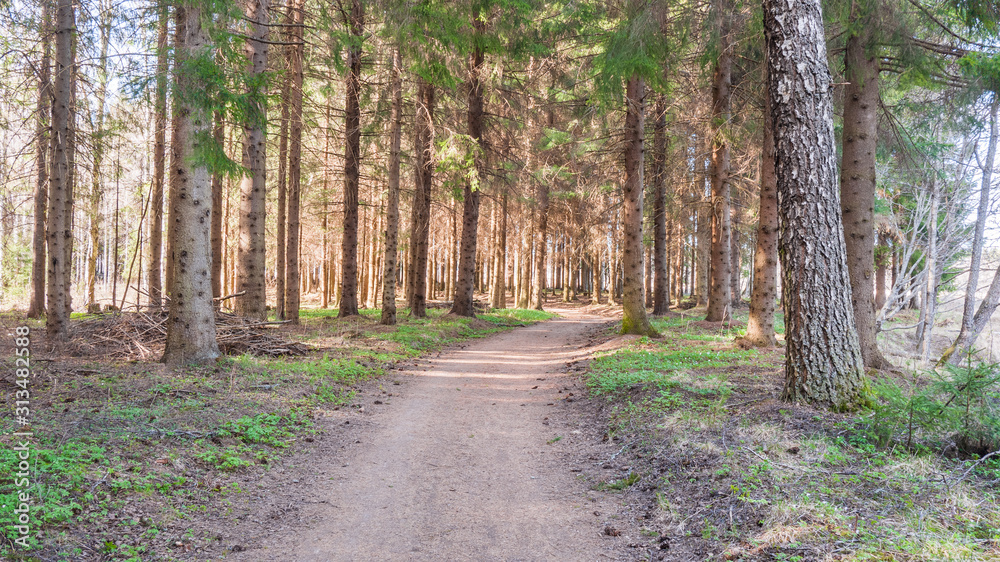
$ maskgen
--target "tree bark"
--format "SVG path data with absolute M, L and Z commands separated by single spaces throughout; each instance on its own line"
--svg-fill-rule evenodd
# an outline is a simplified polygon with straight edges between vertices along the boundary
M 402 85 L 401 81 L 402 63 L 401 47 L 397 46 L 393 59 L 391 79 L 392 101 L 392 113 L 390 119 L 390 155 L 388 175 L 388 194 L 386 218 L 382 304 L 380 323 L 384 325 L 396 325 L 396 279 L 398 246 L 400 165 L 402 120 Z
M 358 296 L 358 195 L 360 175 L 360 138 L 361 134 L 360 117 L 360 91 L 361 47 L 360 43 L 354 43 L 348 53 L 348 63 L 349 71 L 346 81 L 344 188 L 344 208 L 342 254 L 342 292 L 339 307 L 338 318 L 359 315 Z M 355 40 L 359 42 L 363 33 L 364 21 L 364 8 L 361 0 L 353 0 L 348 25 Z
M 716 0 L 716 25 L 719 35 L 719 53 L 713 76 L 712 99 L 712 121 L 713 135 L 710 179 L 712 196 L 711 249 L 711 261 L 710 282 L 706 320 L 712 322 L 723 322 L 731 319 L 731 233 L 730 184 L 729 180 L 730 166 L 730 149 L 727 132 L 730 115 L 730 94 L 732 62 L 729 42 L 728 3 L 723 0 Z
M 507 226 L 508 196 L 505 188 L 502 195 L 502 201 L 498 210 L 499 217 L 498 236 L 497 244 L 495 246 L 495 256 L 496 270 L 492 289 L 491 308 L 496 309 L 506 309 L 506 301 L 507 255 Z
M 754 260 L 754 274 L 747 331 L 744 340 L 755 346 L 771 347 L 777 344 L 774 328 L 774 314 L 777 295 L 778 216 L 775 168 L 775 154 L 772 111 L 769 89 L 765 88 L 765 97 L 763 139 L 761 163 L 761 179 L 758 228 Z
M 1000 94 L 994 92 L 993 102 L 990 107 L 990 134 L 985 166 L 983 170 L 980 191 L 980 197 L 971 256 L 969 278 L 965 296 L 962 321 L 959 334 L 953 344 L 942 355 L 940 363 L 958 364 L 970 353 L 980 332 L 993 312 L 984 312 L 988 307 L 989 298 L 981 304 L 980 310 L 973 314 L 978 288 L 984 242 L 986 218 L 990 211 L 990 194 L 998 137 L 998 104 L 1000 104 Z M 986 315 L 982 325 L 976 329 L 976 319 L 981 317 L 980 311 Z M 996 276 L 991 284 L 990 292 L 998 282 Z
M 217 299 L 224 296 L 222 282 L 223 273 L 222 269 L 224 260 L 223 255 L 223 221 L 224 217 L 223 198 L 225 187 L 223 181 L 224 175 L 221 170 L 214 170 L 212 176 L 212 217 L 211 234 L 212 256 L 212 284 L 213 298 Z M 216 144 L 220 148 L 224 146 L 225 138 L 225 132 L 222 111 L 215 111 L 214 118 L 213 136 Z M 217 300 L 213 300 L 213 305 L 217 311 L 222 303 Z
M 667 148 L 666 127 L 666 98 L 661 94 L 656 101 L 654 128 L 654 144 L 653 171 L 654 193 L 653 219 L 654 223 L 653 252 L 654 263 L 653 302 L 653 315 L 665 315 L 669 309 L 668 276 L 666 197 L 666 152 Z
M 542 181 L 537 183 L 538 206 L 536 214 L 536 221 L 537 249 L 535 255 L 535 274 L 534 309 L 542 311 L 545 298 L 546 280 L 546 258 L 549 203 L 549 188 L 547 182 Z
M 289 89 L 289 136 L 287 198 L 287 234 L 285 260 L 285 319 L 294 324 L 299 324 L 300 292 L 300 271 L 299 266 L 301 174 L 301 163 L 303 119 L 303 63 L 304 51 L 303 44 L 304 0 L 291 0 L 289 7 L 292 23 L 289 42 L 294 43 L 289 49 L 290 84 Z
M 66 248 L 72 237 L 72 231 L 67 228 L 67 215 L 73 213 L 70 190 L 70 118 L 75 65 L 72 46 L 75 29 L 75 16 L 73 3 L 69 0 L 58 0 L 55 22 L 55 64 L 51 116 L 52 129 L 50 141 L 51 166 L 49 177 L 47 222 L 47 251 L 48 257 L 46 330 L 51 342 L 62 342 L 68 338 L 69 302 L 69 283 L 72 263 L 67 258 Z
M 249 0 L 246 5 L 246 18 L 252 25 L 251 37 L 246 41 L 248 83 L 246 112 L 243 125 L 244 139 L 242 163 L 247 172 L 240 182 L 241 204 L 239 222 L 240 240 L 237 257 L 237 293 L 245 293 L 234 300 L 234 309 L 237 314 L 260 320 L 266 320 L 266 281 L 265 277 L 266 261 L 266 142 L 264 130 L 267 122 L 267 89 L 262 79 L 267 65 L 269 34 L 269 0 Z
M 178 133 L 174 140 L 178 154 L 178 195 L 171 214 L 171 228 L 174 232 L 173 284 L 167 322 L 166 344 L 163 359 L 166 364 L 203 363 L 214 360 L 219 354 L 216 338 L 215 313 L 212 305 L 211 272 L 211 178 L 206 166 L 193 164 L 211 130 L 213 114 L 206 108 L 192 105 L 189 100 L 205 97 L 197 91 L 204 86 L 190 70 L 185 70 L 185 63 L 195 57 L 202 57 L 201 64 L 213 64 L 214 57 L 207 34 L 202 27 L 202 12 L 198 4 L 183 5 L 185 23 L 183 49 L 177 52 L 178 68 Z
M 290 116 L 290 91 L 292 80 L 292 76 L 286 76 L 282 84 L 281 105 L 281 119 L 279 131 L 279 147 L 278 162 L 277 195 L 276 237 L 275 290 L 276 295 L 275 310 L 275 316 L 277 320 L 285 320 L 286 266 L 287 224 L 288 144 L 289 137 L 288 133 Z M 290 24 L 293 20 L 292 12 L 286 14 L 285 21 Z M 290 55 L 285 57 L 290 60 Z
M 481 186 L 485 179 L 485 143 L 483 137 L 483 88 L 481 72 L 484 61 L 484 53 L 477 45 L 469 57 L 468 111 L 467 120 L 468 134 L 476 143 L 474 159 L 476 185 L 467 180 L 464 189 L 464 202 L 461 243 L 457 276 L 453 304 L 450 313 L 467 317 L 475 317 L 474 300 L 474 285 L 476 274 L 476 255 Z M 476 12 L 473 22 L 476 36 L 482 35 L 485 29 L 485 24 Z
M 876 339 L 874 289 L 874 202 L 876 181 L 875 168 L 877 136 L 877 112 L 879 100 L 878 60 L 867 54 L 864 38 L 853 34 L 847 41 L 845 57 L 845 74 L 849 82 L 846 86 L 842 141 L 841 204 L 852 293 L 852 304 L 864 363 L 867 368 L 881 369 L 891 367 L 879 351 Z
M 852 408 L 866 401 L 864 371 L 851 305 L 843 227 L 840 220 L 830 75 L 828 68 L 820 0 L 764 0 L 764 27 L 767 38 L 768 89 L 771 96 L 780 227 L 779 249 L 783 271 L 783 300 L 786 322 L 786 357 L 784 399 L 829 405 L 838 410 Z
M 415 148 L 416 158 L 414 174 L 416 186 L 411 218 L 411 258 L 409 272 L 408 302 L 411 316 L 417 318 L 426 318 L 426 284 L 432 175 L 434 167 L 433 154 L 433 134 L 434 88 L 432 84 L 419 80 L 418 101 L 416 105 L 416 133 Z
M 152 185 L 149 248 L 150 256 L 147 276 L 148 290 L 148 306 L 150 310 L 160 310 L 162 306 L 162 279 L 161 275 L 163 246 L 163 224 L 164 182 L 166 155 L 167 100 L 168 44 L 168 31 L 169 9 L 164 2 L 158 9 L 159 13 L 157 47 L 156 87 L 154 106 L 154 140 L 153 163 L 154 167 Z
M 36 179 L 34 195 L 34 218 L 32 244 L 31 298 L 27 318 L 41 318 L 45 312 L 46 250 L 46 214 L 48 202 L 48 188 L 49 176 L 47 155 L 50 149 L 50 136 L 49 132 L 52 101 L 51 70 L 52 17 L 50 0 L 42 0 L 43 10 L 39 32 L 42 45 L 42 54 L 39 63 L 39 78 L 36 111 L 37 126 Z
M 622 219 L 623 239 L 623 292 L 622 299 L 623 313 L 621 334 L 656 335 L 647 317 L 643 292 L 643 268 L 642 231 L 644 183 L 643 179 L 644 165 L 643 159 L 645 83 L 642 78 L 634 76 L 626 82 L 626 106 L 624 159 L 626 176 L 623 188 L 623 215 Z

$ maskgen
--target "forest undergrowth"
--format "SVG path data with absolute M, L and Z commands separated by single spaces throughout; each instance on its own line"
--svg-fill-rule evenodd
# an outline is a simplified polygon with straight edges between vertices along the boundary
M 699 322 L 704 312 L 694 310 L 653 319 L 661 338 L 613 338 L 584 365 L 577 366 L 607 420 L 607 439 L 621 446 L 604 468 L 615 470 L 615 475 L 592 483 L 593 488 L 622 494 L 621 528 L 607 528 L 606 533 L 630 532 L 643 538 L 643 556 L 652 560 L 996 560 L 1000 555 L 1000 456 L 992 451 L 1000 450 L 1000 369 L 994 365 L 962 368 L 871 373 L 872 408 L 848 413 L 835 413 L 781 401 L 784 348 L 742 349 L 736 343 L 745 309 L 729 330 Z
M 246 355 L 223 357 L 213 365 L 172 369 L 156 362 L 115 360 L 101 355 L 64 356 L 43 353 L 44 342 L 35 342 L 32 387 L 34 453 L 31 518 L 42 531 L 31 539 L 32 550 L 14 549 L 13 510 L 0 511 L 0 556 L 6 559 L 47 560 L 136 560 L 169 559 L 191 553 L 220 537 L 198 524 L 199 519 L 234 517 L 255 492 L 247 482 L 313 445 L 322 430 L 317 420 L 343 409 L 364 411 L 358 392 L 379 396 L 374 404 L 391 403 L 393 383 L 383 378 L 397 363 L 431 353 L 448 345 L 549 318 L 551 313 L 512 309 L 479 314 L 477 319 L 452 317 L 440 309 L 428 309 L 428 319 L 414 319 L 401 309 L 397 326 L 378 325 L 379 310 L 362 310 L 361 318 L 337 319 L 337 309 L 303 310 L 301 325 L 275 329 L 281 336 L 307 344 L 311 348 L 305 357 L 271 358 Z M 0 448 L 0 465 L 16 466 L 12 418 L 0 420 L 4 442 Z M 4 362 L 3 392 L 15 390 L 13 359 Z M 5 333 L 26 321 L 10 314 L 0 317 Z M 15 490 L 13 472 L 0 475 L 3 490 Z M 0 504 L 16 504 L 16 494 L 3 494 Z M 73 322 L 92 320 L 91 315 L 79 315 Z

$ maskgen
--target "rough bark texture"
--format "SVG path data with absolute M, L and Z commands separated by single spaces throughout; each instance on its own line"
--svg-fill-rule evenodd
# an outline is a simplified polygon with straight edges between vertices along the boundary
M 499 216 L 498 227 L 498 237 L 494 249 L 495 253 L 494 258 L 496 270 L 491 291 L 491 308 L 496 309 L 506 308 L 507 247 L 507 193 L 506 188 L 502 195 L 502 201 L 496 211 Z
M 72 236 L 72 231 L 66 228 L 67 214 L 71 213 L 69 136 L 72 95 L 72 83 L 74 79 L 74 64 L 72 47 L 75 19 L 73 4 L 70 0 L 58 0 L 55 22 L 55 62 L 51 118 L 52 127 L 50 143 L 50 167 L 48 195 L 47 227 L 46 231 L 48 260 L 47 277 L 47 302 L 46 329 L 51 342 L 65 341 L 68 336 L 68 319 L 69 281 L 72 263 L 66 259 L 66 248 Z
M 654 228 L 653 268 L 654 272 L 653 305 L 653 315 L 665 315 L 669 309 L 668 276 L 666 190 L 666 152 L 667 148 L 666 127 L 666 99 L 662 95 L 657 97 L 655 109 L 653 170 L 654 196 L 653 216 Z
M 643 79 L 633 75 L 626 83 L 626 106 L 624 159 L 625 165 L 625 181 L 623 187 L 623 251 L 622 262 L 624 279 L 622 300 L 623 312 L 621 334 L 652 335 L 656 333 L 652 328 L 647 317 L 643 292 L 643 275 L 642 226 L 644 181 L 643 176 L 644 169 L 643 156 L 645 83 Z
M 473 295 L 476 272 L 476 254 L 479 211 L 481 195 L 480 186 L 466 182 L 464 189 L 464 204 L 458 273 L 451 313 L 461 316 L 471 317 L 475 316 Z M 485 143 L 483 137 L 483 86 L 481 76 L 484 54 L 480 47 L 475 47 L 469 58 L 468 109 L 467 121 L 468 135 L 478 144 L 474 159 L 478 181 L 485 181 Z M 483 33 L 485 26 L 477 12 L 473 20 L 473 25 L 478 36 Z
M 711 247 L 711 263 L 710 282 L 706 320 L 714 322 L 728 321 L 731 317 L 731 255 L 730 188 L 730 148 L 727 136 L 728 122 L 730 118 L 730 96 L 732 61 L 729 44 L 728 3 L 724 0 L 716 0 L 717 29 L 719 34 L 719 53 L 713 76 L 712 99 L 712 122 L 713 134 L 710 177 L 712 198 Z
M 876 339 L 874 289 L 874 204 L 876 181 L 875 170 L 877 135 L 877 112 L 879 99 L 878 60 L 866 53 L 865 42 L 860 35 L 852 35 L 847 41 L 845 57 L 845 71 L 848 82 L 845 91 L 842 143 L 841 202 L 855 322 L 865 367 L 878 369 L 891 367 L 878 349 Z
M 411 259 L 409 270 L 408 301 L 411 316 L 419 318 L 426 317 L 426 287 L 430 205 L 433 168 L 433 130 L 434 86 L 421 80 L 419 84 L 418 100 L 416 106 L 415 171 L 415 189 L 410 228 Z
M 744 340 L 753 345 L 770 347 L 777 344 L 774 328 L 774 314 L 777 295 L 778 219 L 778 206 L 776 188 L 774 139 L 770 97 L 766 90 L 765 97 L 763 140 L 761 164 L 761 178 L 759 212 L 756 247 L 754 257 L 754 275 L 747 330 Z
M 706 193 L 707 179 L 705 161 L 705 138 L 697 135 L 695 139 L 694 185 L 695 191 L 692 198 L 692 203 L 696 202 L 696 242 L 692 257 L 692 270 L 694 279 L 693 288 L 693 294 L 697 295 L 697 302 L 700 306 L 708 302 L 712 228 L 712 205 L 710 193 Z
M 52 40 L 51 1 L 44 0 L 40 30 L 42 53 L 39 63 L 39 78 L 36 111 L 37 126 L 36 181 L 34 195 L 34 218 L 32 244 L 31 298 L 27 318 L 41 318 L 45 312 L 46 250 L 46 224 L 49 174 L 48 169 L 48 154 L 50 150 L 50 138 L 49 131 L 52 100 L 51 79 L 51 46 Z
M 266 240 L 265 236 L 266 210 L 266 146 L 264 130 L 267 119 L 266 87 L 262 79 L 267 65 L 269 34 L 269 0 L 249 0 L 246 5 L 246 18 L 251 24 L 251 38 L 246 41 L 247 70 L 250 80 L 247 93 L 248 102 L 247 111 L 243 125 L 244 137 L 242 163 L 247 172 L 240 182 L 241 202 L 239 220 L 239 243 L 237 257 L 237 282 L 236 293 L 245 293 L 234 299 L 234 309 L 236 313 L 250 318 L 266 320 Z
M 400 158 L 401 148 L 402 114 L 402 86 L 401 82 L 402 62 L 401 48 L 397 47 L 393 60 L 392 73 L 392 113 L 390 119 L 390 154 L 388 176 L 388 191 L 384 256 L 382 303 L 380 323 L 384 325 L 396 325 L 396 283 L 399 219 Z
M 866 400 L 864 369 L 854 323 L 837 185 L 831 90 L 820 1 L 816 0 L 764 0 L 764 26 L 767 37 L 768 85 L 774 122 L 775 156 L 780 227 L 779 249 L 783 271 L 783 300 L 786 322 L 786 380 L 783 397 L 788 400 L 802 400 L 843 409 L 853 407 Z
M 212 114 L 206 108 L 193 106 L 183 100 L 197 97 L 196 90 L 203 87 L 192 74 L 183 70 L 183 63 L 193 57 L 215 57 L 205 51 L 211 49 L 206 32 L 202 28 L 201 9 L 194 3 L 185 7 L 185 37 L 183 49 L 176 55 L 182 69 L 178 76 L 178 87 L 181 94 L 178 98 L 179 128 L 173 142 L 178 147 L 177 176 L 177 200 L 172 210 L 170 227 L 174 232 L 173 284 L 167 322 L 166 344 L 163 359 L 167 364 L 202 363 L 214 360 L 219 354 L 216 338 L 215 313 L 212 304 L 211 273 L 211 177 L 205 165 L 192 165 L 195 154 L 202 149 L 199 145 L 212 130 Z
M 360 175 L 360 139 L 361 135 L 360 116 L 360 95 L 361 47 L 358 42 L 348 52 L 348 63 L 349 71 L 346 81 L 345 135 L 344 194 L 344 208 L 342 254 L 342 288 L 338 317 L 358 316 L 358 194 Z M 361 0 L 353 0 L 351 9 L 349 25 L 352 35 L 359 41 L 363 33 L 364 19 L 364 8 Z
M 301 155 L 303 123 L 303 61 L 304 53 L 303 42 L 304 0 L 291 0 L 289 7 L 293 27 L 289 34 L 290 42 L 294 43 L 289 49 L 290 84 L 289 89 L 289 138 L 288 161 L 287 202 L 287 233 L 285 263 L 285 287 L 284 304 L 285 319 L 294 324 L 299 323 L 300 291 L 299 250 L 300 242 Z
M 170 156 L 170 166 L 168 177 L 166 241 L 163 296 L 169 298 L 172 292 L 175 255 L 174 242 L 175 230 L 172 226 L 176 220 L 175 207 L 179 190 L 179 180 L 178 171 L 182 165 L 180 149 L 181 145 L 178 141 L 180 137 L 181 120 L 180 103 L 173 103 L 171 107 L 170 123 L 171 131 Z M 174 25 L 173 50 L 175 54 L 172 79 L 175 93 L 180 89 L 178 71 L 179 67 L 176 53 L 184 52 L 186 36 L 186 21 L 185 6 L 177 3 L 174 7 Z
M 986 315 L 981 326 L 976 329 L 976 318 L 980 318 L 980 312 L 988 308 L 989 298 L 981 304 L 980 310 L 973 314 L 975 309 L 976 293 L 978 289 L 980 270 L 982 266 L 982 253 L 984 245 L 985 223 L 990 211 L 990 195 L 993 169 L 995 161 L 998 138 L 998 104 L 1000 104 L 1000 94 L 994 93 L 994 99 L 991 105 L 990 120 L 990 135 L 985 165 L 982 176 L 980 192 L 980 199 L 977 215 L 970 265 L 970 273 L 964 301 L 963 316 L 959 334 L 953 344 L 942 355 L 940 362 L 958 364 L 969 354 L 978 336 L 992 312 Z M 995 277 L 990 289 L 990 292 L 998 282 Z
M 533 308 L 537 310 L 543 310 L 546 285 L 546 258 L 549 205 L 549 187 L 546 181 L 537 182 L 538 209 L 535 216 L 536 220 L 535 232 L 536 236 L 535 270 Z

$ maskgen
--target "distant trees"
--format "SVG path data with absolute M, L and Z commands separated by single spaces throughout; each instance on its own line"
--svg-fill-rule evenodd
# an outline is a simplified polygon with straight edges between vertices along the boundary
M 972 186 L 967 163 L 984 154 L 954 146 L 954 138 L 974 139 L 985 120 L 981 75 L 968 71 L 972 55 L 994 59 L 980 10 L 952 3 L 929 12 L 914 4 L 835 4 L 829 12 L 846 31 L 823 35 L 844 63 L 834 62 L 834 100 L 842 117 L 839 212 L 851 289 L 841 286 L 833 246 L 821 245 L 804 257 L 788 252 L 816 236 L 834 237 L 837 224 L 820 209 L 784 195 L 793 190 L 830 201 L 825 174 L 776 185 L 774 170 L 805 165 L 776 157 L 761 81 L 763 37 L 727 0 L 695 5 L 629 0 L 584 3 L 569 11 L 542 2 L 388 2 L 371 11 L 361 0 L 307 10 L 303 0 L 256 1 L 211 14 L 215 59 L 196 58 L 204 100 L 189 98 L 167 79 L 185 74 L 186 6 L 139 10 L 123 5 L 73 24 L 80 39 L 60 43 L 66 4 L 42 1 L 21 21 L 3 23 L 5 41 L 29 55 L 17 72 L 33 72 L 39 89 L 26 98 L 9 65 L 0 67 L 4 123 L 30 123 L 30 130 L 5 127 L 0 133 L 8 150 L 0 197 L 1 295 L 23 295 L 33 315 L 59 310 L 47 320 L 57 339 L 68 334 L 64 327 L 74 293 L 98 311 L 124 282 L 130 305 L 175 309 L 179 258 L 192 264 L 175 227 L 195 171 L 211 175 L 211 293 L 214 305 L 263 320 L 274 294 L 274 316 L 296 322 L 302 305 L 337 306 L 342 317 L 382 305 L 382 322 L 393 323 L 401 296 L 417 318 L 433 307 L 474 316 L 480 295 L 492 306 L 544 307 L 557 300 L 622 305 L 625 332 L 652 333 L 647 304 L 655 315 L 703 304 L 707 320 L 729 321 L 750 293 L 747 343 L 773 346 L 779 213 L 788 223 L 781 232 L 785 290 L 794 271 L 798 301 L 784 303 L 791 368 L 807 373 L 817 333 L 833 333 L 846 342 L 850 330 L 833 311 L 850 294 L 856 335 L 866 367 L 886 366 L 875 337 L 883 324 L 905 307 L 920 307 L 919 343 L 934 331 L 936 295 L 972 242 L 973 278 L 967 291 L 962 340 L 946 359 L 964 357 L 975 327 L 992 313 L 976 296 L 976 257 L 985 237 L 965 228 L 966 214 L 992 192 L 991 178 Z M 156 57 L 113 52 L 124 21 L 138 22 L 135 44 Z M 794 385 L 796 396 L 837 403 L 853 399 Z M 808 121 L 817 149 L 827 150 L 824 123 Z M 851 369 L 850 353 L 839 349 L 826 370 Z M 800 319 L 817 315 L 835 319 L 822 329 Z M 73 206 L 73 184 L 83 185 L 83 206 Z M 981 211 L 976 229 L 989 231 L 989 217 Z M 781 138 L 802 140 L 786 124 Z M 109 90 L 127 83 L 128 97 Z

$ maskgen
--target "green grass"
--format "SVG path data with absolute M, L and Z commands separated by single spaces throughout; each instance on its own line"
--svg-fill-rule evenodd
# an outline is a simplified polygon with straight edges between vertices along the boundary
M 641 350 L 622 350 L 599 357 L 592 362 L 587 383 L 592 392 L 597 395 L 612 394 L 637 384 L 652 384 L 662 388 L 677 385 L 676 378 L 678 374 L 697 369 L 719 367 L 747 361 L 758 355 L 756 351 L 750 350 L 736 350 L 716 351 L 705 349 L 684 349 L 676 351 Z

